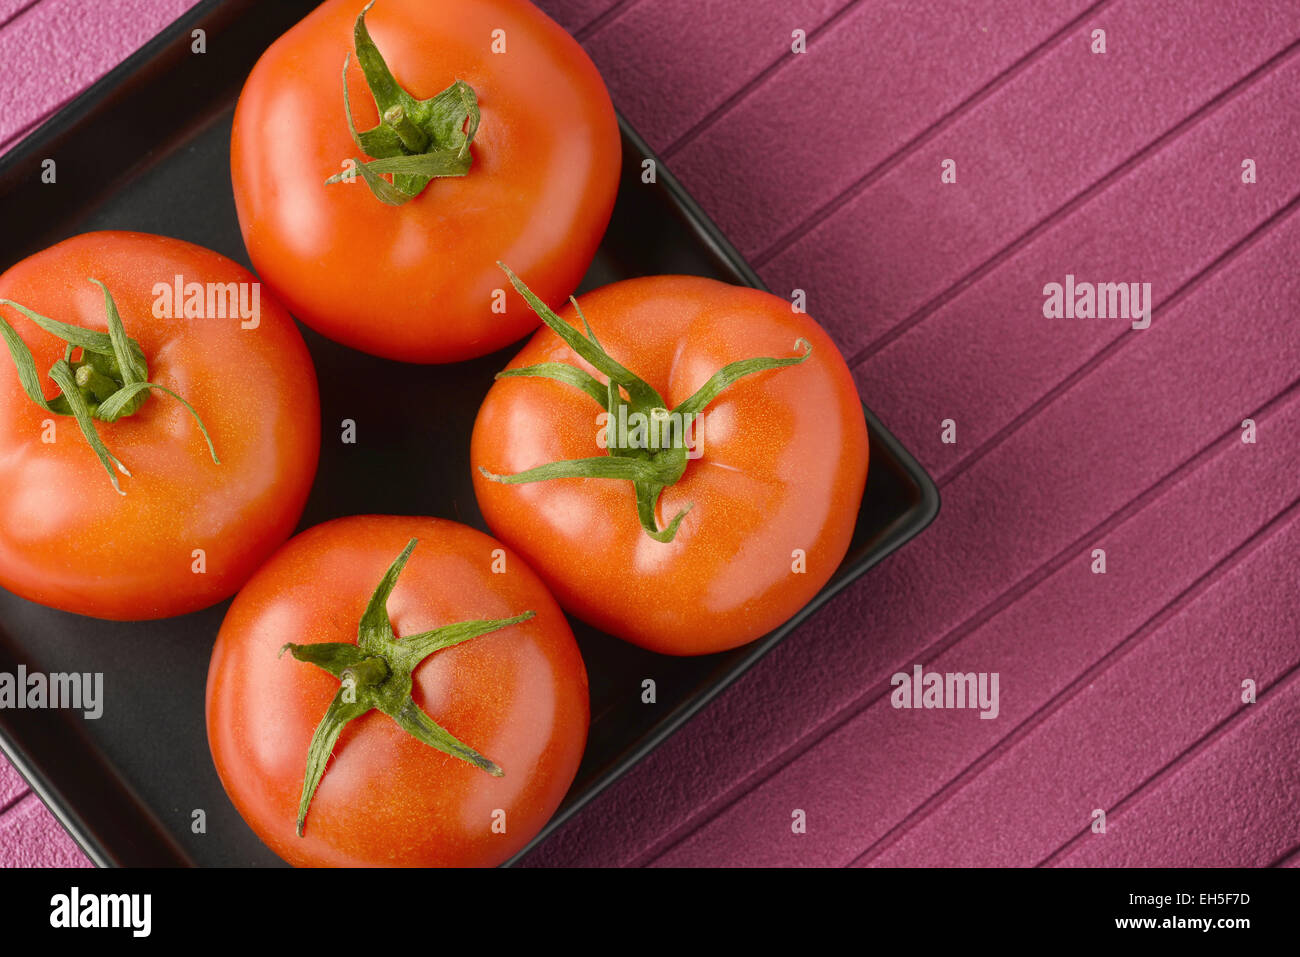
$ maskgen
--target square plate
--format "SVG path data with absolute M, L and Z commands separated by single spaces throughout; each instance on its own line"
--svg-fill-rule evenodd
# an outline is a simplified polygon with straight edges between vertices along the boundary
M 0 672 L 104 672 L 104 716 L 89 722 L 76 712 L 0 710 L 0 745 L 93 861 L 101 865 L 280 865 L 240 818 L 221 787 L 208 751 L 204 717 L 204 692 L 210 648 L 229 603 L 175 619 L 141 623 L 104 622 L 50 610 L 0 591 Z M 243 82 L 262 50 L 315 6 L 310 0 L 258 4 L 253 0 L 202 3 L 80 96 L 0 161 L 0 199 L 8 227 L 0 235 L 0 269 L 68 236 L 96 229 L 138 230 L 188 239 L 249 266 L 237 224 L 228 167 L 231 118 Z M 520 346 L 452 366 L 409 366 L 363 355 L 302 329 L 322 382 L 364 382 L 380 386 L 369 392 L 322 389 L 323 443 L 320 470 L 299 528 L 344 515 L 363 513 L 425 514 L 458 520 L 486 531 L 472 491 L 468 453 L 473 417 L 491 382 Z M 871 461 L 864 501 L 847 556 L 821 593 L 780 629 L 740 649 L 696 659 L 658 656 L 573 622 L 590 677 L 592 722 L 585 757 L 565 801 L 547 827 L 513 863 L 666 738 L 827 600 L 929 524 L 940 508 L 936 486 L 917 462 L 867 409 Z M 609 230 L 581 288 L 589 289 L 628 277 L 667 273 L 695 274 L 764 289 L 762 282 L 660 163 L 655 184 L 641 183 L 642 161 L 654 155 L 622 118 L 623 179 Z M 400 419 L 391 410 L 430 404 L 444 412 L 437 427 Z M 355 419 L 362 442 L 346 446 L 329 438 L 342 418 Z M 655 677 L 660 704 L 650 709 L 640 702 L 640 682 Z M 205 29 L 209 53 L 191 54 L 190 34 Z M 191 813 L 200 807 L 207 815 L 206 834 L 191 833 Z M 56 159 L 57 183 L 41 184 L 41 162 Z

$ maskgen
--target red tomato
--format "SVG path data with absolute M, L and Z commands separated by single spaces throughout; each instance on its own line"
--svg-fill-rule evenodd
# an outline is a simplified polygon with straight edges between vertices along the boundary
M 487 866 L 501 863 L 522 848 L 551 817 L 572 781 L 583 753 L 589 719 L 586 671 L 566 619 L 539 579 L 520 558 L 477 530 L 434 518 L 365 516 L 331 521 L 297 535 L 237 595 L 214 646 L 207 687 L 207 733 L 218 773 L 236 808 L 261 839 L 285 860 L 299 866 Z M 397 654 L 415 635 L 460 622 L 533 616 L 428 655 L 415 667 L 409 694 L 430 719 L 504 772 L 500 777 L 467 760 L 435 749 L 402 729 L 389 714 L 373 709 L 345 724 L 306 812 L 301 837 L 296 829 L 313 734 L 343 685 L 333 673 L 280 652 L 284 643 L 358 646 L 359 623 L 381 578 L 412 539 L 417 542 L 385 605 L 397 646 L 385 656 L 395 676 L 401 674 Z
M 22 261 L 0 276 L 0 296 L 51 319 L 102 334 L 107 328 L 105 292 L 89 280 L 101 280 L 116 304 L 126 335 L 138 341 L 151 380 L 187 400 L 205 425 L 221 464 L 215 463 L 200 427 L 183 404 L 167 394 L 153 393 L 136 412 L 114 421 L 93 423 L 104 445 L 131 473 L 107 472 L 71 415 L 53 415 L 26 395 L 8 353 L 0 351 L 0 585 L 24 598 L 68 611 L 121 621 L 160 618 L 197 610 L 232 595 L 292 531 L 306 502 L 319 455 L 319 404 L 313 364 L 294 322 L 245 269 L 216 253 L 178 240 L 138 233 L 102 232 L 74 237 Z M 170 318 L 165 317 L 176 279 L 203 285 L 202 306 L 206 313 L 209 284 L 237 284 L 250 311 L 258 293 L 256 323 L 241 316 L 184 318 L 185 295 Z M 30 349 L 46 400 L 60 392 L 46 373 L 64 355 L 65 343 L 7 304 L 0 314 Z
M 676 410 L 728 363 L 759 357 L 777 358 L 783 366 L 754 371 L 731 383 L 702 408 L 691 456 L 661 452 L 640 459 L 651 472 L 663 466 L 666 482 L 653 513 L 659 542 L 641 526 L 633 482 L 609 477 L 562 477 L 504 485 L 501 479 L 558 461 L 591 459 L 598 471 L 612 458 L 597 399 L 576 384 L 532 375 L 498 378 L 481 406 L 472 437 L 471 460 L 478 503 L 492 532 L 526 558 L 569 612 L 604 630 L 654 651 L 687 656 L 729 649 L 761 636 L 791 617 L 824 585 L 847 551 L 864 488 L 869 444 L 863 412 L 850 372 L 835 345 L 815 321 L 772 294 L 694 277 L 671 276 L 626 280 L 589 293 L 578 302 L 606 353 L 658 393 L 641 404 Z M 605 391 L 608 378 L 549 328 L 540 330 L 507 368 L 515 371 L 547 362 L 575 366 L 594 374 L 593 392 Z M 554 321 L 566 328 L 582 329 L 571 306 Z
M 349 133 L 343 87 L 344 62 L 356 129 L 364 134 L 378 126 L 392 152 L 411 155 L 379 113 L 358 60 L 353 31 L 363 0 L 328 0 L 273 44 L 256 64 L 241 94 L 233 125 L 231 162 L 235 199 L 243 236 L 255 268 L 297 318 L 336 341 L 373 354 L 410 362 L 451 362 L 496 351 L 537 327 L 534 314 L 517 302 L 503 306 L 497 259 L 504 258 L 529 275 L 543 299 L 558 305 L 575 289 L 594 255 L 612 211 L 620 168 L 620 137 L 613 108 L 599 73 L 576 41 L 530 3 L 519 0 L 377 0 L 364 22 L 397 84 L 416 100 L 433 98 L 459 79 L 473 91 L 481 114 L 465 175 L 436 178 L 405 206 L 384 205 L 362 180 L 325 185 L 349 160 L 369 160 Z M 446 134 L 459 137 L 473 124 L 457 115 Z

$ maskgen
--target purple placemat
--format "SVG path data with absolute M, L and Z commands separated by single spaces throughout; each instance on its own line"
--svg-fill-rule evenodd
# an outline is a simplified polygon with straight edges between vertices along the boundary
M 1298 865 L 1300 851 L 1300 602 L 1293 587 L 1300 549 L 1300 273 L 1300 6 L 1289 0 L 1231 6 L 1209 0 L 917 0 L 732 0 L 702 15 L 694 0 L 551 0 L 540 4 L 585 43 L 622 109 L 780 295 L 800 288 L 852 363 L 862 396 L 942 484 L 945 509 L 931 530 L 850 588 L 548 842 L 531 864 Z M 0 1 L 0 54 L 39 47 L 42 83 L 6 75 L 0 93 L 0 144 L 9 145 L 185 9 L 186 0 L 101 6 L 86 0 Z M 9 766 L 0 767 L 0 864 L 61 864 L 85 859 Z M 1078 283 L 1150 283 L 1151 323 L 1044 316 L 1044 286 Z M 924 672 L 999 675 L 996 718 L 972 709 L 898 708 L 894 675 Z M 1243 419 L 1255 421 L 1255 442 L 1243 442 Z

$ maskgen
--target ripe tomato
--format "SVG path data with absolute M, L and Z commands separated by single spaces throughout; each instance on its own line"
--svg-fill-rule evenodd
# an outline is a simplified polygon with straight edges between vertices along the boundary
M 831 340 L 815 321 L 772 294 L 697 277 L 671 276 L 625 280 L 587 294 L 578 302 L 606 356 L 581 335 L 571 306 L 537 333 L 488 392 L 475 423 L 471 451 L 477 501 L 492 532 L 525 557 L 568 611 L 593 625 L 654 651 L 687 656 L 732 648 L 762 635 L 792 616 L 824 585 L 847 551 L 865 484 L 869 448 L 864 416 L 848 367 Z M 686 442 L 659 443 L 637 450 L 634 419 L 637 411 L 652 419 L 655 409 L 696 413 L 693 442 L 686 420 L 674 427 Z M 615 393 L 629 424 L 618 462 L 612 452 L 622 441 L 607 431 L 605 398 Z M 609 376 L 616 375 L 622 388 L 609 392 Z
M 418 517 L 360 516 L 331 521 L 297 535 L 260 570 L 234 600 L 214 647 L 206 691 L 209 742 L 219 775 L 236 808 L 261 839 L 287 862 L 302 866 L 488 866 L 503 862 L 526 844 L 552 815 L 574 777 L 584 748 L 589 719 L 586 671 L 566 619 L 537 576 L 517 556 L 476 530 L 449 521 Z M 352 668 L 353 696 L 363 709 L 369 692 L 389 703 L 347 720 L 336 743 L 325 741 L 315 750 L 324 772 L 302 815 L 312 739 L 328 710 L 346 708 L 336 654 Z M 430 652 L 423 646 L 402 660 L 425 632 L 462 622 L 485 620 L 487 630 L 461 643 Z M 398 725 L 407 694 L 406 722 L 416 707 L 462 747 L 456 754 L 442 752 Z M 396 644 L 358 640 L 370 625 L 390 622 Z M 387 570 L 390 593 L 377 589 Z M 287 642 L 295 655 L 278 656 Z
M 24 598 L 68 611 L 121 621 L 169 617 L 208 606 L 231 595 L 294 530 L 316 471 L 319 449 L 319 400 L 311 358 L 290 315 L 259 289 L 252 274 L 219 254 L 178 240 L 138 233 L 100 232 L 71 238 L 22 261 L 0 276 L 0 297 L 101 340 L 108 327 L 106 293 L 112 298 L 126 336 L 138 342 L 148 380 L 184 399 L 194 410 L 161 391 L 135 396 L 138 409 L 114 421 L 93 422 L 103 449 L 130 470 L 129 477 L 99 458 L 73 416 L 53 414 L 27 395 L 10 355 L 0 349 L 0 585 Z M 48 400 L 61 392 L 45 374 L 64 357 L 65 343 L 12 305 L 2 305 L 0 316 L 34 358 L 34 387 Z M 110 376 L 97 378 L 110 391 L 125 383 L 109 355 L 95 357 Z M 94 372 L 85 353 L 74 364 Z M 180 302 L 172 303 L 177 280 L 183 284 Z M 249 319 L 237 312 L 241 292 Z
M 558 305 L 577 286 L 593 256 L 612 212 L 620 166 L 620 137 L 610 98 L 594 65 L 572 37 L 525 0 L 378 0 L 370 10 L 359 0 L 328 0 L 271 46 L 254 67 L 238 102 L 232 134 L 231 168 L 237 211 L 248 252 L 257 271 L 297 318 L 334 340 L 376 355 L 411 362 L 450 362 L 486 354 L 520 338 L 537 326 L 536 316 L 517 302 L 506 305 L 495 261 L 502 256 L 526 271 L 545 300 Z M 358 175 L 352 182 L 325 184 L 350 161 L 418 156 L 399 136 L 398 129 L 441 93 L 439 118 L 417 132 L 442 174 L 402 206 L 385 205 Z M 405 120 L 385 120 L 375 102 L 406 104 Z M 353 35 L 362 9 L 374 51 Z M 352 118 L 365 149 L 350 134 L 344 92 L 345 75 Z M 457 165 L 468 132 L 474 134 L 464 165 Z M 386 82 L 375 55 L 392 71 Z

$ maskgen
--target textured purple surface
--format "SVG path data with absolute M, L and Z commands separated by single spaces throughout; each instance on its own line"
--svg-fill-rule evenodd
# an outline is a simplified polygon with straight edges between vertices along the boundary
M 41 64 L 42 69 L 7 69 L 0 93 L 0 149 L 8 146 L 34 127 L 53 110 L 83 90 L 193 5 L 192 0 L 116 0 L 112 5 L 81 0 L 42 0 L 36 3 L 0 2 L 0 60 L 9 64 L 24 63 Z
M 799 288 L 851 360 L 862 396 L 940 480 L 945 509 L 933 528 L 829 605 L 691 723 L 591 805 L 532 858 L 534 864 L 1065 865 L 1300 865 L 1300 605 L 1294 585 L 1300 547 L 1300 274 L 1300 7 L 1292 0 L 1229 5 L 1207 0 L 914 0 L 729 0 L 702 13 L 696 0 L 550 0 L 541 4 L 586 44 L 621 107 L 779 294 Z M 37 44 L 46 66 L 39 81 L 9 73 L 0 86 L 0 145 L 11 142 L 176 16 L 186 0 L 102 6 L 85 0 L 0 1 L 0 54 Z M 10 767 L 0 767 L 0 864 L 75 862 L 82 857 Z M 1042 287 L 1071 273 L 1086 281 L 1150 281 L 1155 308 L 1150 330 L 1133 331 L 1121 320 L 1044 319 Z M 1000 673 L 1000 715 L 891 708 L 890 675 L 912 669 Z M 942 160 L 956 160 L 957 183 L 940 183 Z M 1259 441 L 1243 444 L 1240 423 L 1255 418 Z M 1106 549 L 1107 574 L 1092 574 L 1093 549 Z M 1241 183 L 1244 158 L 1256 160 L 1258 183 Z M 808 52 L 790 52 L 792 30 L 807 33 Z M 807 812 L 807 834 L 791 833 L 793 810 Z M 1106 29 L 1107 53 L 1089 50 L 1095 28 Z M 957 423 L 956 444 L 940 442 L 943 419 Z M 1244 679 L 1258 686 L 1257 703 L 1241 703 Z M 1106 811 L 1106 834 L 1091 831 L 1094 810 Z

